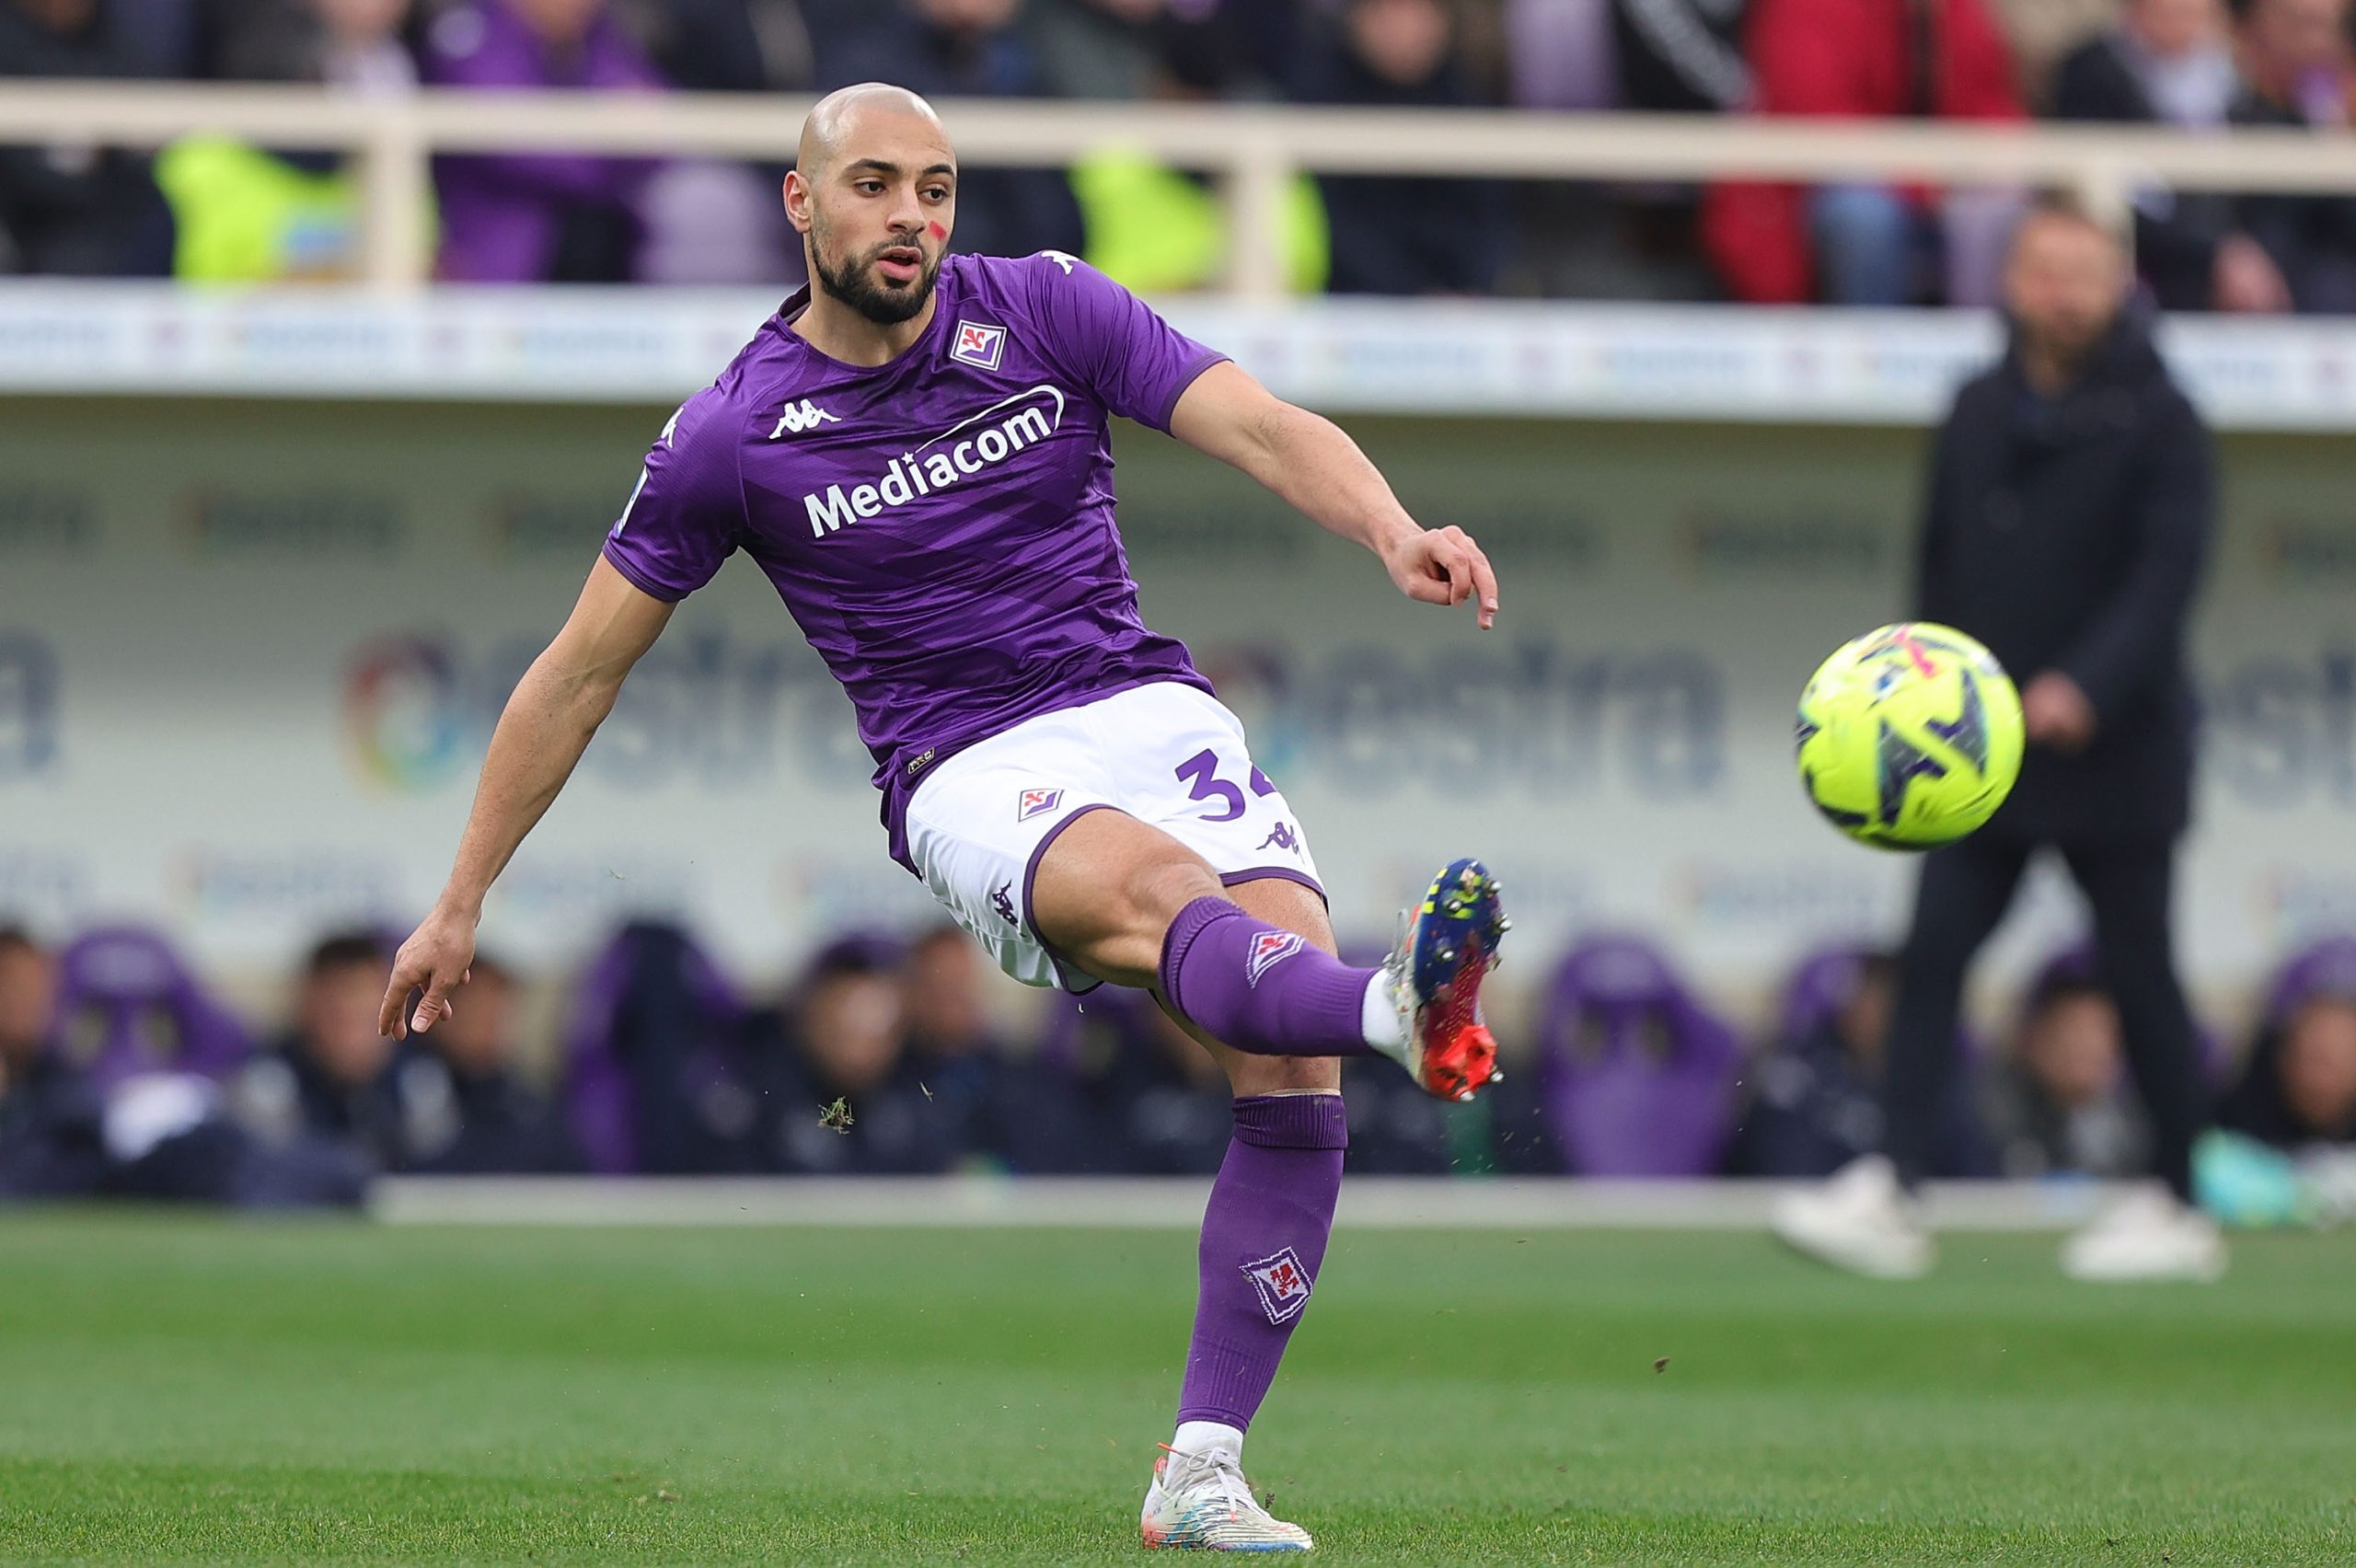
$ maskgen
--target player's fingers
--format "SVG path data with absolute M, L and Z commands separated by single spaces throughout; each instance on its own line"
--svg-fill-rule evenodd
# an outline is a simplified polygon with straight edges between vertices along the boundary
M 1493 628 L 1499 605 L 1499 589 L 1495 572 L 1485 555 L 1474 545 L 1468 541 L 1468 549 L 1472 583 L 1478 604 L 1478 623 L 1484 631 Z
M 405 1037 L 404 1005 L 408 995 L 415 986 L 417 978 L 403 966 L 397 963 L 391 974 L 377 1019 L 379 1037 L 397 1039 Z
M 420 1033 L 428 1032 L 434 1024 L 450 1014 L 452 1008 L 447 998 L 447 992 L 453 988 L 453 982 L 446 977 L 436 976 L 429 982 L 412 1017 L 412 1027 Z
M 1403 584 L 1404 591 L 1414 601 L 1443 605 L 1450 603 L 1450 585 L 1434 559 L 1427 557 L 1416 563 Z
M 1436 558 L 1447 575 L 1449 593 L 1446 602 L 1450 607 L 1462 603 L 1473 590 L 1469 553 L 1464 547 L 1452 541 L 1443 544 Z

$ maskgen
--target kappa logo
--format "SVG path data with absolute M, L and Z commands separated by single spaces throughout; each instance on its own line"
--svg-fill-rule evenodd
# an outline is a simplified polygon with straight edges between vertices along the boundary
M 1018 806 L 1018 822 L 1026 821 L 1055 810 L 1060 801 L 1063 792 L 1060 789 L 1025 789 L 1020 792 Z
M 774 441 L 789 433 L 799 434 L 826 422 L 841 422 L 838 415 L 823 409 L 805 398 L 797 404 L 790 403 L 785 405 L 776 426 L 768 439 Z
M 1007 333 L 1003 327 L 961 320 L 957 323 L 951 358 L 993 372 L 999 368 L 1002 357 Z
M 1247 959 L 1247 984 L 1254 988 L 1261 978 L 1274 966 L 1301 951 L 1304 940 L 1299 934 L 1291 932 L 1265 931 L 1254 939 Z
M 994 912 L 1010 926 L 1020 926 L 1020 922 L 1011 896 L 1011 880 L 993 891 L 989 897 Z
M 1261 1304 L 1272 1324 L 1281 1325 L 1298 1315 L 1310 1298 L 1312 1287 L 1311 1277 L 1292 1248 L 1287 1247 L 1264 1259 L 1243 1264 L 1242 1270 L 1253 1283 Z
M 1299 856 L 1302 848 L 1302 842 L 1297 831 L 1288 824 L 1280 821 L 1256 848 L 1265 849 L 1273 846 Z

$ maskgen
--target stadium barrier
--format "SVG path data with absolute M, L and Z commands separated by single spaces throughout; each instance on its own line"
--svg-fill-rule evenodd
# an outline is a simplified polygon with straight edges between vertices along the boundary
M 2096 211 L 2121 220 L 2139 190 L 2356 192 L 2356 163 L 2344 138 L 2261 128 L 2199 137 L 2170 130 L 1473 110 L 1389 110 L 1271 105 L 942 100 L 963 158 L 976 166 L 1062 167 L 1091 149 L 1125 146 L 1220 177 L 1230 211 L 1231 292 L 1254 299 L 1284 293 L 1279 236 L 1290 181 L 1300 173 L 1381 173 L 1592 180 L 1869 179 L 2067 187 Z M 433 154 L 537 150 L 774 159 L 786 156 L 813 99 L 797 96 L 429 90 L 400 99 L 357 98 L 307 86 L 12 82 L 0 101 L 0 143 L 81 142 L 151 148 L 198 130 L 292 149 L 350 153 L 360 160 L 369 282 L 409 289 L 425 282 L 424 216 Z

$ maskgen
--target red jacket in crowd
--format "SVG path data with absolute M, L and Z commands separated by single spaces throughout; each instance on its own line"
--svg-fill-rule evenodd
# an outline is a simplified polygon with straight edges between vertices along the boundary
M 1982 0 L 1754 0 L 1746 38 L 1759 113 L 1804 116 L 2002 121 L 2025 119 L 2008 42 Z M 1733 297 L 1748 303 L 1804 303 L 1814 296 L 1815 263 L 1801 186 L 1730 184 L 1714 187 L 1704 200 L 1703 240 Z M 1928 70 L 1918 68 L 1919 42 L 1927 32 L 1931 46 Z

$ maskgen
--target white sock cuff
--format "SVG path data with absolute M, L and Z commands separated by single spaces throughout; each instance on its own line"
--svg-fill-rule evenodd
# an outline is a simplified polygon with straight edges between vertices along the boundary
M 1240 1458 L 1244 1435 L 1242 1429 L 1221 1423 L 1203 1421 L 1186 1421 L 1178 1425 L 1170 1447 L 1181 1453 L 1195 1453 L 1208 1450 L 1225 1450 Z
M 1403 1053 L 1407 1041 L 1390 973 L 1386 970 L 1377 970 L 1370 978 L 1362 1003 L 1362 1032 L 1368 1043 L 1378 1050 L 1395 1057 Z

